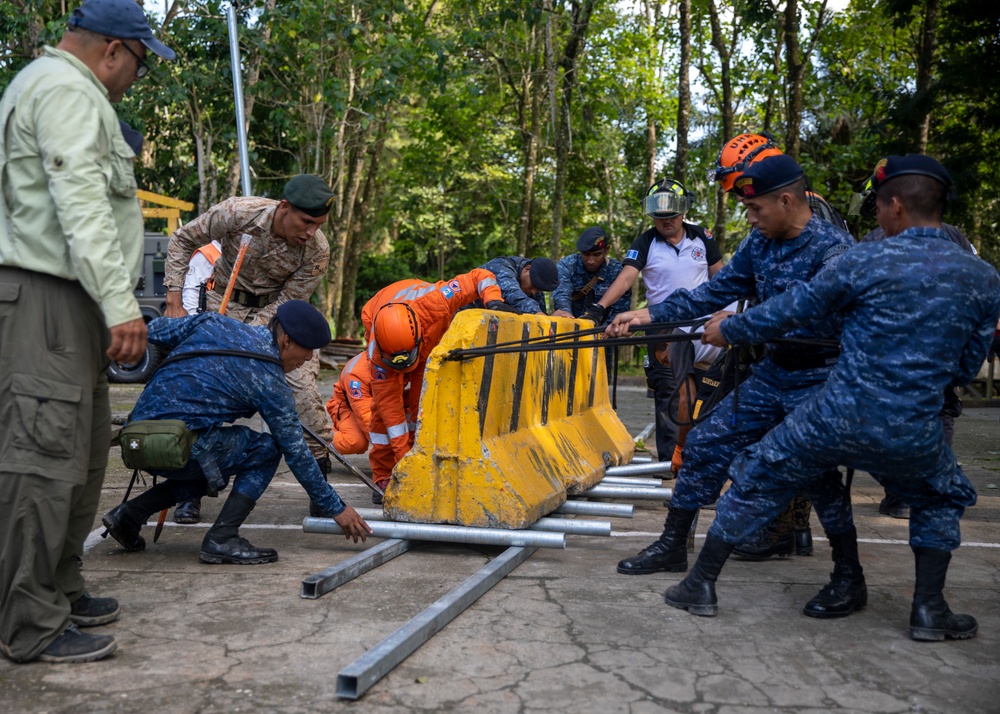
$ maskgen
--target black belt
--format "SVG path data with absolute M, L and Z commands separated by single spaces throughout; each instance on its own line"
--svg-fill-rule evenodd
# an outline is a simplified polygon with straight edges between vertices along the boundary
M 840 351 L 802 352 L 775 349 L 768 351 L 768 355 L 776 365 L 788 371 L 795 371 L 830 367 L 836 363 L 840 355 Z
M 266 294 L 255 294 L 245 290 L 234 289 L 230 297 L 230 301 L 251 308 L 263 308 L 276 300 L 279 296 L 279 292 L 275 292 Z M 221 296 L 225 296 L 226 286 L 217 283 L 213 286 L 212 290 Z

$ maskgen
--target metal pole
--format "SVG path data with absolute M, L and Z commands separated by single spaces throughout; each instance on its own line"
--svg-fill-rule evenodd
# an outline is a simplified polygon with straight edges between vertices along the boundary
M 419 540 L 484 545 L 538 547 L 565 549 L 565 533 L 518 530 L 395 522 L 391 521 L 373 521 L 369 523 L 375 537 L 384 538 L 401 538 Z M 307 533 L 320 533 L 342 535 L 344 531 L 331 519 L 314 518 L 308 517 L 303 520 L 303 531 Z
M 658 488 L 662 487 L 662 479 L 650 479 L 627 477 L 612 477 L 606 477 L 600 481 L 600 485 L 622 485 Z
M 306 599 L 316 599 L 340 586 L 406 552 L 412 548 L 413 542 L 409 540 L 391 539 L 371 547 L 343 562 L 302 579 L 300 595 Z
M 631 519 L 634 515 L 634 506 L 630 504 L 618 504 L 573 500 L 569 500 L 553 512 L 557 514 L 580 515 L 588 515 L 598 517 L 626 518 Z
M 241 72 L 241 67 L 237 20 L 235 7 L 236 3 L 231 3 L 227 10 L 227 24 L 229 36 L 236 117 L 242 191 L 244 196 L 252 196 L 248 153 L 247 132 Z
M 633 456 L 631 464 L 637 464 L 652 463 L 652 458 L 648 457 Z
M 595 497 L 648 500 L 670 500 L 672 496 L 672 488 L 652 488 L 617 486 L 607 486 L 599 485 L 579 494 L 585 497 Z
M 671 470 L 671 461 L 656 462 L 641 464 L 633 464 L 611 467 L 606 468 L 606 476 L 645 476 L 664 473 L 669 474 Z
M 336 687 L 337 697 L 356 700 L 378 681 L 478 599 L 535 552 L 534 548 L 510 547 L 482 569 L 434 603 L 402 627 L 338 673 Z
M 584 535 L 610 537 L 612 528 L 610 521 L 571 520 L 560 518 L 542 517 L 527 528 L 531 530 L 549 532 L 556 532 L 574 535 Z M 388 520 L 381 509 L 363 508 L 357 508 L 357 512 L 366 520 L 379 521 L 384 522 Z

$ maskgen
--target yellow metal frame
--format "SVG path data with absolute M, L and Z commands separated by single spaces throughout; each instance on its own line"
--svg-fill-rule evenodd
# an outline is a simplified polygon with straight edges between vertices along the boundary
M 167 222 L 167 234 L 173 234 L 180 225 L 180 211 L 194 211 L 194 203 L 168 197 L 143 190 L 138 190 L 137 195 L 141 202 L 152 204 L 159 207 L 141 205 L 142 214 L 144 218 L 165 218 Z

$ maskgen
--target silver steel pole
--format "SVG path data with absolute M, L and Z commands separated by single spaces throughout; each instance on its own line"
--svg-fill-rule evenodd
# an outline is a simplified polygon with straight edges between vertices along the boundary
M 231 3 L 227 10 L 227 24 L 229 36 L 236 117 L 242 191 L 244 196 L 252 196 L 249 164 L 246 121 L 241 72 L 241 64 L 235 3 Z
M 649 457 L 644 457 L 634 456 L 630 464 L 636 464 L 651 463 L 652 459 Z
M 300 595 L 306 599 L 316 599 L 361 575 L 410 550 L 414 543 L 410 540 L 390 539 L 371 547 L 343 562 L 302 579 Z
M 626 518 L 631 519 L 634 515 L 634 506 L 630 504 L 619 504 L 573 500 L 569 500 L 553 512 L 558 514 L 579 515 L 588 515 L 597 517 Z
M 648 500 L 670 500 L 672 496 L 672 488 L 651 488 L 620 486 L 609 485 L 607 486 L 599 485 L 579 494 L 585 497 L 595 497 Z
M 658 488 L 662 487 L 662 479 L 650 479 L 627 477 L 620 477 L 610 476 L 600 480 L 600 485 L 621 485 L 645 487 Z
M 428 524 L 406 523 L 390 521 L 371 521 L 369 524 L 375 537 L 408 539 L 483 545 L 537 547 L 565 549 L 565 534 L 561 533 L 521 530 L 513 530 Z M 314 518 L 308 517 L 303 520 L 303 531 L 307 533 L 320 533 L 342 535 L 343 531 L 332 519 Z
M 572 535 L 584 535 L 610 537 L 612 528 L 611 523 L 607 521 L 570 520 L 562 518 L 543 517 L 527 528 L 531 530 L 549 532 L 559 532 Z M 381 509 L 363 508 L 357 508 L 357 512 L 367 521 L 387 521 Z
M 336 687 L 337 697 L 356 700 L 385 675 L 471 605 L 535 552 L 534 548 L 511 547 L 457 587 L 438 600 L 402 627 L 338 673 Z
M 671 469 L 671 461 L 662 461 L 658 462 L 608 467 L 605 473 L 606 476 L 638 476 L 670 473 Z

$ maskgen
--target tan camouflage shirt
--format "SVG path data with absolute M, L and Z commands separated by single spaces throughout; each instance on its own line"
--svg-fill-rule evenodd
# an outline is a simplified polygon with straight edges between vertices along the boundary
M 180 290 L 183 286 L 190 258 L 195 250 L 217 239 L 222 245 L 221 255 L 215 265 L 213 277 L 217 285 L 226 286 L 238 254 L 242 234 L 247 233 L 253 237 L 236 280 L 235 288 L 259 295 L 280 292 L 277 299 L 261 309 L 250 309 L 231 302 L 226 311 L 231 317 L 256 324 L 267 324 L 280 304 L 293 299 L 308 300 L 319 284 L 329 262 L 329 245 L 322 231 L 317 231 L 312 242 L 304 246 L 295 246 L 272 234 L 271 228 L 278 201 L 259 197 L 234 197 L 214 206 L 194 220 L 178 229 L 171 237 L 168 246 L 164 285 L 169 290 Z M 218 310 L 219 296 L 209 292 L 209 307 Z

